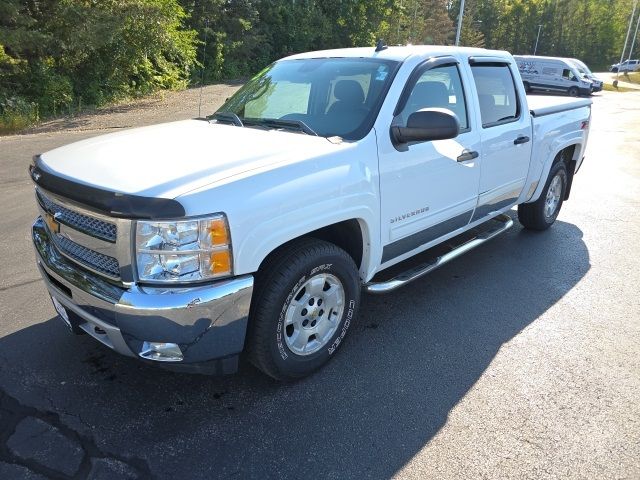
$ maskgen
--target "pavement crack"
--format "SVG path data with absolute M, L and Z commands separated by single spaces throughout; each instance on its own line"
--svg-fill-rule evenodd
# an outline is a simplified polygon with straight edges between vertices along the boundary
M 0 461 L 10 464 L 21 466 L 29 470 L 52 480 L 73 480 L 87 478 L 93 466 L 92 461 L 102 459 L 114 460 L 120 462 L 136 472 L 138 478 L 144 480 L 153 478 L 147 461 L 137 457 L 125 457 L 103 451 L 96 443 L 92 436 L 84 435 L 73 429 L 62 421 L 58 412 L 38 409 L 21 403 L 2 389 L 0 389 Z M 29 418 L 37 419 L 53 428 L 68 440 L 79 446 L 82 451 L 82 459 L 76 472 L 72 475 L 65 474 L 39 462 L 34 459 L 21 457 L 8 447 L 9 439 L 14 435 L 19 424 L 24 420 Z M 78 415 L 62 411 L 63 414 L 71 415 L 79 419 L 81 423 L 91 429 L 91 426 Z M 24 441 L 37 437 L 41 434 L 28 436 Z M 52 399 L 45 397 L 48 402 L 53 405 Z
M 34 279 L 7 286 L 3 287 L 0 287 L 0 292 L 2 292 L 15 288 L 21 287 L 27 285 L 28 285 L 42 281 L 42 278 L 36 278 L 38 279 Z

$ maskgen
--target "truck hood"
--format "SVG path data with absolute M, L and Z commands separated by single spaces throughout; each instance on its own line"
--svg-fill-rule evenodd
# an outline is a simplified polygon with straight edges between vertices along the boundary
M 92 138 L 51 150 L 41 156 L 41 160 L 55 175 L 83 184 L 116 192 L 152 197 L 174 198 L 193 189 L 253 170 L 267 168 L 283 162 L 294 162 L 319 156 L 338 150 L 347 145 L 334 144 L 324 138 L 291 132 L 232 126 L 199 120 L 186 120 L 127 130 Z

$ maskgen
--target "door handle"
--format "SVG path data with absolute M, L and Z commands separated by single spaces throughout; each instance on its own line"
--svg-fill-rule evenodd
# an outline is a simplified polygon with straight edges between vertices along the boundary
M 522 144 L 526 143 L 530 141 L 530 138 L 527 136 L 521 136 L 523 135 L 519 136 L 514 140 L 514 143 L 515 145 Z
M 474 159 L 478 157 L 479 155 L 477 151 L 473 151 L 467 150 L 465 149 L 462 153 L 462 154 L 457 157 L 457 162 L 462 162 Z

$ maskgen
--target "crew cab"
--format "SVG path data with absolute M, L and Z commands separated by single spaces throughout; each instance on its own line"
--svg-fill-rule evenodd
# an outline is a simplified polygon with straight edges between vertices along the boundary
M 339 350 L 357 315 L 362 290 L 374 294 L 393 291 L 511 227 L 513 206 L 523 227 L 542 231 L 554 223 L 583 160 L 590 119 L 590 99 L 527 96 L 514 58 L 505 51 L 435 46 L 386 47 L 380 43 L 376 48 L 354 48 L 296 54 L 273 63 L 250 80 L 209 117 L 138 128 L 85 140 L 35 156 L 30 172 L 40 213 L 31 230 L 37 262 L 58 314 L 73 332 L 86 333 L 121 354 L 177 370 L 207 373 L 234 373 L 242 353 L 264 372 L 279 380 L 293 380 L 315 371 Z

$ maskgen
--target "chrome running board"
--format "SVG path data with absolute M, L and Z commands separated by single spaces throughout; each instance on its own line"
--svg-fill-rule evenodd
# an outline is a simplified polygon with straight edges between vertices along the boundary
M 365 292 L 373 294 L 382 294 L 390 292 L 407 284 L 429 273 L 452 260 L 482 244 L 507 230 L 513 225 L 513 221 L 507 214 L 501 214 L 488 221 L 495 220 L 501 224 L 483 232 L 450 251 L 430 261 L 411 268 L 388 280 L 379 282 L 370 282 L 365 285 Z

